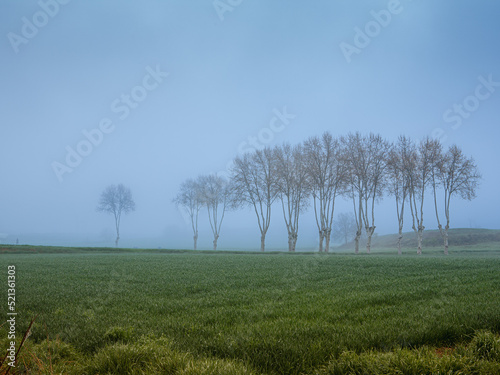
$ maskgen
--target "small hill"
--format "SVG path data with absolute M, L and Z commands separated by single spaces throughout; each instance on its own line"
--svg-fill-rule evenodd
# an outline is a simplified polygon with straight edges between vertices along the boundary
M 461 246 L 474 247 L 481 246 L 492 247 L 496 246 L 500 250 L 500 230 L 496 229 L 483 229 L 463 228 L 449 229 L 449 247 Z M 397 234 L 374 236 L 372 239 L 372 249 L 380 249 L 397 248 Z M 443 241 L 440 232 L 437 230 L 425 230 L 423 234 L 423 247 L 442 247 Z M 413 231 L 403 233 L 402 248 L 412 248 L 416 247 L 416 235 Z M 339 246 L 338 249 L 352 249 L 354 245 L 352 241 L 346 245 Z M 360 248 L 364 247 L 365 243 L 364 237 L 360 243 Z

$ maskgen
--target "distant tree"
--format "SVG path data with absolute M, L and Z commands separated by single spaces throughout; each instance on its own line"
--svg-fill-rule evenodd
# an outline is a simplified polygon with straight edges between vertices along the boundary
M 417 236 L 417 254 L 422 254 L 422 246 L 423 232 L 425 228 L 423 224 L 424 206 L 425 191 L 432 181 L 433 172 L 441 157 L 442 147 L 438 140 L 433 140 L 428 137 L 421 141 L 413 158 L 407 161 L 406 169 L 409 185 L 409 199 L 412 218 L 412 227 Z
M 203 205 L 203 201 L 201 196 L 200 185 L 199 181 L 196 181 L 192 179 L 188 179 L 181 184 L 179 193 L 172 201 L 178 206 L 182 206 L 186 211 L 191 219 L 191 223 L 193 232 L 194 250 L 198 249 L 197 248 L 198 232 L 198 218 L 200 209 Z
M 251 153 L 247 153 L 240 157 L 234 159 L 231 178 L 241 203 L 245 203 L 253 207 L 256 215 L 259 228 L 261 235 L 260 251 L 265 251 L 265 243 L 266 235 L 270 225 L 272 205 L 277 197 L 277 192 L 273 151 L 267 147 L 261 150 L 257 150 Z
M 278 194 L 282 204 L 283 214 L 288 233 L 288 247 L 289 251 L 295 251 L 298 236 L 299 220 L 300 213 L 306 209 L 308 204 L 308 198 L 310 194 L 310 189 L 307 177 L 308 173 L 304 160 L 304 151 L 300 144 L 292 147 L 288 143 L 274 148 L 275 168 L 276 183 Z
M 343 239 L 345 245 L 346 244 L 355 237 L 357 228 L 355 219 L 353 213 L 340 213 L 337 218 L 333 223 L 333 229 L 334 237 Z
M 435 212 L 439 230 L 443 238 L 444 246 L 444 253 L 448 255 L 448 232 L 450 225 L 450 208 L 451 198 L 456 195 L 460 196 L 462 199 L 471 200 L 476 197 L 476 192 L 481 176 L 473 158 L 467 158 L 458 146 L 452 145 L 448 150 L 435 165 L 432 176 L 432 182 L 434 197 Z M 444 229 L 440 221 L 438 210 L 437 193 L 436 191 L 439 186 L 444 192 L 444 211 L 446 222 Z
M 355 241 L 355 252 L 359 252 L 359 240 L 361 236 L 363 225 L 366 231 L 367 239 L 366 247 L 368 254 L 371 249 L 371 240 L 375 230 L 375 203 L 382 198 L 385 185 L 385 172 L 389 147 L 387 142 L 378 135 L 371 133 L 367 136 L 363 136 L 359 133 L 350 134 L 343 140 L 349 173 L 349 183 L 350 187 L 347 191 L 348 196 L 353 200 L 354 210 L 354 214 L 357 225 Z
M 388 193 L 395 197 L 396 208 L 398 223 L 398 254 L 402 254 L 401 247 L 401 243 L 403 236 L 404 215 L 405 203 L 408 197 L 409 184 L 409 180 L 405 172 L 405 167 L 415 156 L 415 147 L 413 143 L 408 137 L 400 136 L 397 142 L 392 145 L 389 154 L 387 162 L 387 185 Z
M 115 246 L 117 246 L 120 238 L 120 222 L 122 213 L 126 214 L 135 210 L 135 203 L 132 197 L 131 190 L 122 184 L 116 185 L 109 185 L 102 193 L 97 207 L 97 211 L 113 214 L 115 219 L 116 235 Z
M 220 236 L 221 228 L 226 211 L 235 207 L 237 202 L 234 193 L 234 189 L 230 183 L 225 179 L 215 174 L 211 174 L 209 175 L 201 176 L 197 179 L 200 190 L 200 196 L 203 203 L 207 208 L 209 221 L 214 236 L 213 243 L 213 249 L 217 250 L 218 240 Z
M 304 148 L 306 167 L 313 198 L 315 217 L 319 233 L 319 251 L 323 252 L 323 241 L 325 241 L 325 252 L 329 252 L 329 247 L 332 229 L 335 204 L 335 200 L 343 191 L 346 179 L 346 165 L 343 158 L 343 151 L 338 140 L 333 138 L 329 132 L 325 132 L 321 138 L 317 137 L 311 137 L 304 142 Z

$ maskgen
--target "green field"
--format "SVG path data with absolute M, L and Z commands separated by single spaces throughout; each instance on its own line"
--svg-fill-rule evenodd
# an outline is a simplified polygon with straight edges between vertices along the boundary
M 360 373 L 449 373 L 500 373 L 500 251 L 455 251 L 453 255 L 391 255 L 287 254 L 184 252 L 74 252 L 69 249 L 67 254 L 36 254 L 0 253 L 1 274 L 7 279 L 7 265 L 16 265 L 17 329 L 19 342 L 32 316 L 38 315 L 27 344 L 22 350 L 18 366 L 34 369 L 32 373 L 119 374 L 328 374 Z M 7 287 L 0 288 L 1 311 L 6 311 Z M 5 324 L 0 330 L 0 343 L 7 348 Z

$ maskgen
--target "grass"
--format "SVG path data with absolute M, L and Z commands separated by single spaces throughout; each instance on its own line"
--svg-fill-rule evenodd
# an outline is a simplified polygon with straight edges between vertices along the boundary
M 472 340 L 469 347 L 462 345 L 455 348 L 434 348 L 424 347 L 412 350 L 404 349 L 399 349 L 389 352 L 365 352 L 360 354 L 352 352 L 344 352 L 337 358 L 332 359 L 328 364 L 314 373 L 318 375 L 355 374 L 500 374 L 500 339 L 491 333 L 479 332 Z M 486 357 L 481 351 L 485 343 L 491 349 Z
M 17 290 L 18 332 L 24 332 L 32 316 L 39 314 L 23 354 L 26 368 L 44 368 L 40 373 L 223 374 L 331 374 L 358 373 L 459 373 L 499 373 L 500 293 L 500 251 L 459 252 L 447 257 L 436 254 L 418 257 L 413 255 L 389 256 L 294 254 L 231 254 L 204 252 L 127 252 L 113 254 L 98 252 L 82 252 L 70 254 L 1 254 L 2 269 L 9 264 L 16 264 Z M 6 346 L 6 332 L 0 328 L 0 344 Z M 0 289 L 0 301 L 6 301 L 6 288 Z

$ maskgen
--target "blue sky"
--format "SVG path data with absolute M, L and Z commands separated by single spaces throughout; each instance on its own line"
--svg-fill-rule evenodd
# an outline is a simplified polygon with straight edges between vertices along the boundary
M 132 244 L 135 238 L 159 238 L 159 246 L 191 246 L 189 227 L 171 201 L 183 179 L 206 173 L 222 171 L 250 137 L 260 137 L 268 147 L 285 142 L 296 143 L 327 130 L 339 136 L 351 131 L 376 132 L 393 141 L 402 133 L 417 140 L 426 136 L 440 136 L 446 146 L 456 143 L 475 158 L 484 177 L 476 201 L 456 203 L 452 208 L 452 227 L 500 228 L 498 185 L 500 85 L 500 49 L 498 45 L 500 4 L 495 1 L 320 1 L 251 1 L 215 2 L 211 0 L 175 1 L 5 1 L 0 4 L 0 97 L 3 105 L 0 114 L 0 233 L 18 236 L 29 233 L 68 233 L 82 235 L 90 242 L 99 242 L 113 232 L 112 218 L 94 212 L 100 192 L 109 184 L 122 182 L 132 188 L 138 211 L 123 219 L 122 238 Z M 253 242 L 258 246 L 258 228 L 251 210 L 228 213 L 219 244 L 225 248 Z M 108 118 L 113 128 L 72 171 L 58 178 L 53 168 L 54 162 L 64 164 L 69 147 L 75 150 L 84 137 Z M 377 208 L 378 233 L 396 232 L 394 201 L 386 198 Z M 270 233 L 270 246 L 286 246 L 286 234 L 279 206 L 275 207 Z M 316 229 L 311 212 L 303 217 L 297 246 L 314 246 Z M 269 131 L 269 124 L 278 110 L 296 116 L 278 132 Z M 203 211 L 200 221 L 200 245 L 210 247 L 209 227 Z M 356 46 L 358 30 L 373 35 L 365 47 Z M 342 43 L 355 47 L 359 51 L 346 58 L 341 48 Z M 435 220 L 430 206 L 425 217 L 427 228 L 435 228 Z M 350 202 L 338 201 L 337 213 L 350 211 Z M 491 84 L 479 91 L 483 99 L 474 99 L 478 86 L 489 80 Z M 232 10 L 219 15 L 215 8 L 222 3 Z M 117 107 L 125 105 L 131 110 L 121 119 Z M 146 78 L 152 71 L 161 72 L 157 81 Z M 457 118 L 456 105 L 463 105 L 459 124 Z M 377 16 L 387 24 L 377 28 Z M 123 100 L 131 95 L 133 108 Z M 405 230 L 411 230 L 409 215 Z

